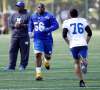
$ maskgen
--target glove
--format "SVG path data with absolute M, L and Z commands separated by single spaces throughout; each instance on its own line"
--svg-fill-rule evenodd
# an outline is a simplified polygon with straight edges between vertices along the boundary
M 32 32 L 28 32 L 30 38 L 33 38 L 34 37 L 34 33 Z

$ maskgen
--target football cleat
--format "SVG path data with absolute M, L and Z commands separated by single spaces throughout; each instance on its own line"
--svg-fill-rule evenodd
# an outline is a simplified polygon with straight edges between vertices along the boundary
M 50 70 L 50 66 L 49 61 L 44 61 L 44 65 L 47 70 Z
M 11 72 L 15 71 L 15 68 L 11 68 L 7 66 L 7 67 L 4 68 L 4 71 L 8 71 Z
M 81 70 L 83 74 L 86 74 L 87 72 L 87 65 L 88 65 L 87 61 L 83 60 L 81 62 Z
M 79 84 L 81 88 L 82 87 L 86 87 L 85 84 L 85 83 L 82 79 Z
M 39 81 L 43 80 L 41 73 L 36 73 L 36 80 Z
M 25 69 L 23 66 L 19 66 L 19 71 L 24 71 Z

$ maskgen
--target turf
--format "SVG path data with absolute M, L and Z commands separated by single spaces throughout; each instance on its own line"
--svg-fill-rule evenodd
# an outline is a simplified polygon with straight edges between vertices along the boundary
M 80 88 L 79 86 L 79 82 L 73 70 L 73 60 L 70 54 L 69 49 L 65 42 L 64 41 L 61 36 L 61 32 L 59 29 L 56 33 L 55 31 L 53 35 L 54 39 L 54 46 L 52 59 L 51 64 L 51 70 L 47 71 L 43 66 L 42 70 L 43 72 L 43 76 L 44 80 L 42 81 L 35 81 L 35 66 L 34 61 L 35 63 L 33 50 L 32 43 L 31 44 L 30 56 L 29 63 L 27 68 L 24 72 L 20 72 L 18 69 L 19 64 L 20 60 L 19 56 L 18 58 L 16 67 L 16 71 L 14 72 L 6 72 L 2 69 L 8 64 L 8 55 L 10 43 L 10 35 L 1 35 L 0 38 L 0 90 L 100 90 L 100 39 L 100 32 L 98 31 L 93 31 L 93 36 L 89 45 L 89 58 L 88 56 L 89 62 L 88 71 L 87 75 L 84 76 L 86 83 L 87 88 Z

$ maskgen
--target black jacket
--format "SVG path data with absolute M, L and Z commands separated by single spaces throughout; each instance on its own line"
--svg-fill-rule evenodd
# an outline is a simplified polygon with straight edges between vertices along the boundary
M 26 11 L 28 10 L 23 10 L 21 13 L 17 12 L 12 15 L 9 20 L 9 25 L 12 31 L 12 37 L 23 37 L 28 35 L 28 24 L 30 16 L 30 14 Z M 19 18 L 21 23 L 22 23 L 20 27 L 18 28 L 14 27 L 15 24 L 18 20 Z

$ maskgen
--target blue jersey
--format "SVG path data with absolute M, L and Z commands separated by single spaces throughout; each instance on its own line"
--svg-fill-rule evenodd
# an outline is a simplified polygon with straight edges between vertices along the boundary
M 49 13 L 47 12 L 45 12 L 41 15 L 37 13 L 34 13 L 31 17 L 29 23 L 29 32 L 33 32 L 34 34 L 34 39 L 44 39 L 42 40 L 48 39 L 48 40 L 52 39 L 52 35 L 51 32 L 54 31 L 59 28 L 58 22 L 57 21 L 55 17 Z

